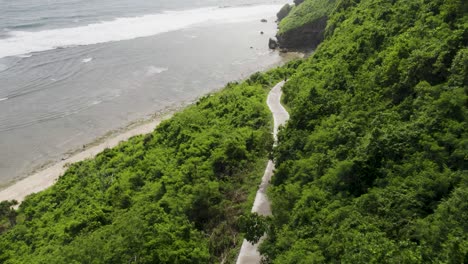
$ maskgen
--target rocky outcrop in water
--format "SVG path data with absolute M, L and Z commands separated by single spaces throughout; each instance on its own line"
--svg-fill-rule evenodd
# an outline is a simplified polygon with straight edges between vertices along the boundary
M 278 46 L 278 42 L 274 39 L 270 38 L 269 40 L 269 44 L 268 45 L 270 49 L 276 49 Z

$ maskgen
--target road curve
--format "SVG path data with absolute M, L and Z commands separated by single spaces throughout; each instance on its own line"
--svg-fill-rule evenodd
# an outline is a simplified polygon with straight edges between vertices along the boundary
M 279 126 L 284 125 L 289 118 L 289 115 L 285 108 L 281 105 L 282 88 L 285 82 L 283 81 L 273 87 L 268 95 L 267 102 L 269 108 L 273 115 L 274 120 L 273 133 L 275 146 L 277 143 L 277 135 Z M 257 192 L 251 213 L 252 211 L 265 216 L 271 215 L 271 209 L 270 202 L 267 197 L 266 191 L 273 173 L 274 167 L 274 163 L 270 160 L 267 165 L 266 169 L 262 178 L 262 181 Z M 254 245 L 244 239 L 236 264 L 259 264 L 261 261 L 261 257 L 257 249 L 262 240 L 258 243 Z

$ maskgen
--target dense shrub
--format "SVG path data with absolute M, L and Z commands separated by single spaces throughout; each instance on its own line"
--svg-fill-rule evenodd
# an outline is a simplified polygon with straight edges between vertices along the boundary
M 241 241 L 237 224 L 239 216 L 248 211 L 251 205 L 249 199 L 255 192 L 272 146 L 271 125 L 271 114 L 265 103 L 269 87 L 292 73 L 298 65 L 297 61 L 286 66 L 264 73 L 256 73 L 244 83 L 231 83 L 221 92 L 207 96 L 163 123 L 151 134 L 135 137 L 115 148 L 105 150 L 95 158 L 72 165 L 53 187 L 40 193 L 29 196 L 21 205 L 17 212 L 10 209 L 11 202 L 2 202 L 0 210 L 0 263 L 218 263 L 222 259 L 232 259 L 236 252 L 231 253 Z
M 272 180 L 273 221 L 267 242 L 262 245 L 262 250 L 271 263 L 466 263 L 468 259 L 468 181 L 467 166 L 468 140 L 467 126 L 468 58 L 467 54 L 468 32 L 467 2 L 462 0 L 409 1 L 403 0 L 386 1 L 374 0 L 348 1 L 338 1 L 329 19 L 325 40 L 313 55 L 299 67 L 296 73 L 284 87 L 284 100 L 291 110 L 291 120 L 279 136 L 280 143 L 274 153 L 278 168 Z M 297 26 L 304 22 L 294 15 L 297 9 L 281 23 Z M 299 7 L 304 7 L 313 1 L 306 1 Z

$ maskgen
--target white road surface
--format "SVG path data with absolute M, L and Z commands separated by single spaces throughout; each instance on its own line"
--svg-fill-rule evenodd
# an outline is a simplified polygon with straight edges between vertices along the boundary
M 281 105 L 282 88 L 285 82 L 283 81 L 275 86 L 270 92 L 267 99 L 267 103 L 273 115 L 274 121 L 273 134 L 275 141 L 275 146 L 277 142 L 277 135 L 279 126 L 284 125 L 289 118 L 289 115 L 285 108 Z M 274 163 L 270 160 L 268 163 L 260 185 L 256 195 L 252 211 L 265 216 L 271 215 L 271 207 L 270 202 L 267 197 L 266 191 L 272 176 L 274 168 Z M 236 264 L 259 264 L 261 261 L 261 257 L 257 249 L 263 238 L 259 243 L 254 245 L 245 240 L 244 239 Z

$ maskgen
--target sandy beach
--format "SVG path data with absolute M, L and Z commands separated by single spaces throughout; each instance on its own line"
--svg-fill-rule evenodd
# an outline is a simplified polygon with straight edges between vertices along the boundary
M 24 200 L 27 195 L 42 191 L 53 185 L 56 181 L 67 169 L 68 165 L 74 163 L 95 157 L 98 154 L 107 148 L 112 148 L 116 146 L 121 142 L 129 139 L 134 136 L 150 133 L 164 120 L 169 118 L 173 115 L 173 111 L 161 117 L 158 117 L 139 125 L 113 137 L 109 137 L 96 145 L 86 148 L 82 151 L 63 159 L 63 160 L 33 174 L 0 191 L 0 201 L 9 200 L 16 200 L 20 203 Z

